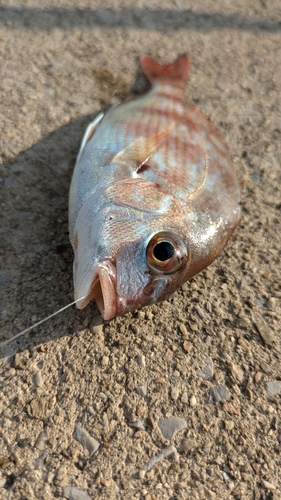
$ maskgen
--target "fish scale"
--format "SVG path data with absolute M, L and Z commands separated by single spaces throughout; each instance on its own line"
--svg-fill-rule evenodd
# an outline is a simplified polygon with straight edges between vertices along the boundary
M 202 176 L 200 170 L 205 168 L 205 159 L 200 135 L 195 135 L 198 125 L 192 120 L 184 116 L 177 110 L 180 101 L 180 111 L 182 111 L 184 102 L 184 95 L 180 98 L 176 93 L 175 100 L 172 94 L 165 100 L 167 94 L 163 93 L 162 85 L 160 88 L 153 90 L 144 106 L 130 106 L 134 109 L 125 110 L 130 117 L 123 120 L 119 117 L 120 122 L 118 126 L 118 135 L 122 140 L 117 140 L 118 148 L 122 149 L 127 147 L 128 143 L 138 137 L 143 136 L 148 136 L 156 131 L 165 130 L 175 124 L 175 129 L 159 147 L 157 161 L 153 162 L 158 165 L 145 175 L 146 178 L 156 181 L 160 171 L 162 173 L 167 183 L 176 185 L 175 192 L 180 184 L 181 189 L 186 191 L 182 198 L 188 196 L 189 191 L 194 191 Z M 129 133 L 124 138 L 124 130 L 128 129 Z M 186 165 L 188 160 L 191 165 Z M 179 130 L 179 124 L 182 125 Z M 194 169 L 191 164 L 195 165 Z
M 162 66 L 147 55 L 140 58 L 141 65 L 153 88 L 144 96 L 115 105 L 104 115 L 99 115 L 89 126 L 84 136 L 72 178 L 69 201 L 69 221 L 70 237 L 74 250 L 74 289 L 78 307 L 83 308 L 94 298 L 103 316 L 107 320 L 137 308 L 166 299 L 182 284 L 207 266 L 218 256 L 230 237 L 240 218 L 240 194 L 235 172 L 225 145 L 216 129 L 199 111 L 186 103 L 184 93 L 188 78 L 189 66 L 188 58 L 184 55 L 168 66 Z

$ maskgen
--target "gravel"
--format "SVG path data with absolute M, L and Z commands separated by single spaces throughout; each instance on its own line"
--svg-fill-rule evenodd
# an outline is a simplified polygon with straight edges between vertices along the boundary
M 0 174 L 1 224 L 0 258 L 1 262 L 0 343 L 73 301 L 73 255 L 68 236 L 68 196 L 70 180 L 83 133 L 89 122 L 119 99 L 144 91 L 148 84 L 138 70 L 138 56 L 147 52 L 166 64 L 188 51 L 191 63 L 186 98 L 211 119 L 227 145 L 241 185 L 242 220 L 219 258 L 166 300 L 110 321 L 103 321 L 94 303 L 79 311 L 74 305 L 10 344 L 10 351 L 1 350 L 0 430 L 0 500 L 62 498 L 67 486 L 99 500 L 170 499 L 276 499 L 281 495 L 280 359 L 281 275 L 280 259 L 281 141 L 281 57 L 280 0 L 236 2 L 139 0 L 134 8 L 128 0 L 80 0 L 76 7 L 70 0 L 31 2 L 1 2 L 0 28 L 1 102 Z M 188 424 L 169 441 L 164 437 L 157 423 L 172 417 L 181 418 Z M 142 467 L 172 443 L 172 453 L 147 470 Z M 77 422 L 82 429 L 79 442 L 72 436 Z M 33 376 L 38 371 L 42 376 L 42 386 Z M 197 258 L 190 244 L 190 258 Z M 209 404 L 210 393 L 217 402 Z M 225 389 L 213 392 L 218 385 Z
M 266 392 L 268 397 L 274 397 L 280 394 L 281 394 L 281 381 L 277 380 L 272 380 L 274 381 L 269 381 L 265 383 Z
M 230 395 L 230 393 L 226 386 L 220 384 L 211 388 L 209 394 L 209 402 L 211 403 L 222 402 L 228 399 Z
M 170 417 L 163 419 L 158 422 L 158 425 L 164 438 L 165 438 L 171 441 L 175 436 L 177 433 L 186 428 L 187 424 L 185 420 L 183 418 L 177 417 Z
M 151 469 L 157 464 L 169 456 L 173 454 L 176 454 L 177 452 L 176 448 L 172 445 L 162 449 L 158 454 L 154 456 L 144 465 L 144 469 L 145 471 L 149 471 Z
M 75 424 L 75 429 L 73 435 L 74 439 L 76 439 L 88 452 L 90 457 L 97 451 L 100 445 L 100 443 L 85 430 L 80 424 L 80 423 Z
M 206 380 L 211 380 L 213 377 L 213 371 L 214 373 L 213 367 L 213 363 L 212 359 L 208 358 L 207 358 L 204 360 L 205 366 L 202 370 L 197 373 L 199 377 L 200 377 Z
M 90 500 L 91 498 L 91 496 L 86 492 L 74 486 L 68 486 L 64 488 L 63 493 L 63 497 L 67 499 L 68 500 Z
M 274 332 L 261 317 L 259 319 L 254 321 L 254 323 L 263 341 L 266 345 L 273 345 L 277 340 L 276 334 Z

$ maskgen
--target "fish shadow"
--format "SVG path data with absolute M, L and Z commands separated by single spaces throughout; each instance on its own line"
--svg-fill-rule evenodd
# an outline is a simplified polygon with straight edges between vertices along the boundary
M 0 280 L 0 298 L 1 316 L 0 343 L 73 301 L 72 267 L 73 254 L 68 235 L 68 195 L 71 178 L 76 158 L 84 131 L 89 122 L 95 118 L 97 111 L 58 128 L 27 149 L 14 156 L 7 158 L 1 166 L 3 180 L 1 190 L 1 198 L 6 209 L 1 235 L 1 247 L 3 254 L 3 264 Z M 79 311 L 73 306 L 27 335 L 21 337 L 11 343 L 12 348 L 18 350 L 25 349 L 29 343 L 42 344 L 50 338 L 56 338 L 74 332 L 74 320 L 83 323 L 85 319 L 85 311 Z M 98 312 L 94 305 L 90 310 L 92 315 Z M 4 347 L 0 351 L 0 357 L 5 351 Z

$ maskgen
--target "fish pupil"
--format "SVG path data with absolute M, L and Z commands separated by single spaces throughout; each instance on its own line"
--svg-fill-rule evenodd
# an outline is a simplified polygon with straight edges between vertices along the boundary
M 159 261 L 163 262 L 169 259 L 174 256 L 175 252 L 175 248 L 174 248 L 173 244 L 168 241 L 162 241 L 158 243 L 154 247 L 153 251 L 154 257 Z

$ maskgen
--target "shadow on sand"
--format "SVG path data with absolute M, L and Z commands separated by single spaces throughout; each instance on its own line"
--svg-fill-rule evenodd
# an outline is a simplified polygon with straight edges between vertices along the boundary
M 85 128 L 97 113 L 94 113 L 62 126 L 44 137 L 31 147 L 8 160 L 1 165 L 1 172 L 4 179 L 1 195 L 5 208 L 1 236 L 1 248 L 3 252 L 3 265 L 1 273 L 0 286 L 1 297 L 0 301 L 2 326 L 0 342 L 33 324 L 73 300 L 72 269 L 73 253 L 68 237 L 68 194 L 71 177 L 77 153 Z M 53 338 L 73 331 L 73 316 L 77 316 L 82 323 L 85 316 L 84 311 L 78 311 L 74 306 L 66 311 L 25 336 L 9 344 L 13 349 L 26 348 L 29 340 L 36 334 L 35 342 L 40 344 L 47 340 L 49 334 Z
M 281 30 L 281 22 L 279 21 L 256 18 L 248 18 L 233 14 L 227 14 L 218 12 L 210 13 L 203 11 L 194 13 L 192 9 L 143 9 L 139 8 L 103 9 L 58 8 L 48 9 L 36 7 L 26 7 L 19 5 L 8 7 L 0 6 L 0 23 L 8 25 L 10 29 L 18 29 L 20 25 L 27 29 L 44 31 L 56 28 L 75 28 L 86 29 L 91 27 L 110 28 L 120 27 L 137 30 L 169 30 L 208 31 L 224 29 L 250 31 L 262 30 L 272 32 Z

